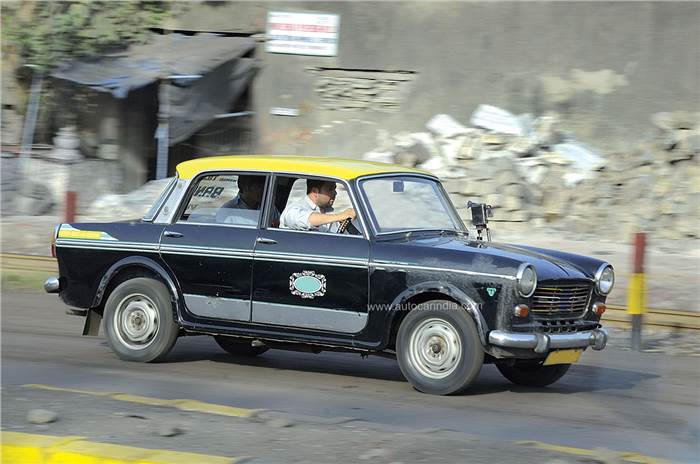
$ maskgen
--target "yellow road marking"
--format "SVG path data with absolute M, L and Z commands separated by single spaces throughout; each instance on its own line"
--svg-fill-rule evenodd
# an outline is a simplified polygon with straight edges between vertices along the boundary
M 203 402 L 195 400 L 173 400 L 175 407 L 181 410 L 207 413 L 227 416 L 240 417 L 251 417 L 261 410 L 245 409 L 241 408 Z
M 53 463 L 88 464 L 182 464 L 189 463 L 228 464 L 238 463 L 249 458 L 245 457 L 229 457 L 156 449 L 141 448 L 115 444 L 86 441 L 83 437 L 69 436 L 65 437 L 14 432 L 0 431 L 0 454 L 2 462 L 11 463 L 36 464 Z
M 114 392 L 103 392 L 88 390 L 77 389 L 57 387 L 49 385 L 39 384 L 26 384 L 22 387 L 28 388 L 39 389 L 53 391 L 57 391 L 90 395 L 95 396 L 104 396 L 106 397 L 119 394 Z
M 35 384 L 27 384 L 23 386 L 29 388 L 73 393 L 104 397 L 115 400 L 147 405 L 153 406 L 170 407 L 185 411 L 206 413 L 233 417 L 250 418 L 257 414 L 262 410 L 256 409 L 249 409 L 229 406 L 186 399 L 173 399 L 173 400 L 122 393 L 94 391 L 68 388 L 57 387 L 49 385 Z
M 567 454 L 582 456 L 594 457 L 600 454 L 603 450 L 595 450 L 582 448 L 578 448 L 559 445 L 555 445 L 537 441 L 516 441 L 515 444 L 533 447 L 544 450 L 557 452 Z M 634 452 L 625 452 L 606 450 L 610 453 L 613 454 L 618 458 L 623 461 L 641 464 L 672 464 L 672 461 L 656 458 L 638 453 Z

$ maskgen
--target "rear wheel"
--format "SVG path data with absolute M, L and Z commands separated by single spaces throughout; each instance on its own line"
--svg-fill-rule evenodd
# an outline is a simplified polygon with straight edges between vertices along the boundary
M 104 328 L 108 344 L 120 359 L 129 361 L 152 362 L 160 360 L 166 356 L 173 346 L 177 338 L 179 329 L 173 318 L 171 294 L 163 283 L 151 278 L 134 278 L 119 284 L 109 296 L 105 304 L 104 315 Z
M 399 328 L 396 346 L 397 357 L 402 373 L 414 388 L 425 393 L 443 395 L 458 393 L 466 388 L 478 374 L 483 364 L 484 354 L 476 326 L 470 315 L 460 305 L 448 301 L 434 300 L 420 304 L 405 317 Z
M 515 384 L 527 386 L 540 387 L 547 386 L 554 383 L 566 374 L 572 364 L 561 364 L 544 366 L 542 361 L 516 361 L 515 365 L 497 364 L 498 369 L 504 377 Z
M 251 341 L 249 340 L 244 340 L 223 336 L 214 336 L 216 343 L 227 352 L 235 356 L 244 356 L 253 357 L 264 353 L 270 349 L 266 346 L 252 346 Z

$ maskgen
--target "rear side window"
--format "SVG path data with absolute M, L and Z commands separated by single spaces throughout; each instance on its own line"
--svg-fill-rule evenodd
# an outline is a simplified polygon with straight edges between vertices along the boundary
M 192 187 L 190 198 L 178 222 L 222 224 L 245 226 L 257 226 L 261 210 L 261 206 L 265 185 L 266 176 L 262 175 L 234 174 L 217 174 L 204 176 Z
M 167 184 L 161 193 L 159 197 L 156 202 L 152 205 L 148 212 L 144 215 L 143 220 L 149 222 L 153 220 L 168 197 L 169 196 L 178 180 L 177 177 L 173 177 Z

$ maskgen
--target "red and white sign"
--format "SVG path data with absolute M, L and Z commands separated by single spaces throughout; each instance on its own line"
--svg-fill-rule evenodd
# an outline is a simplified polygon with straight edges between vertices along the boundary
M 340 19 L 339 15 L 329 14 L 295 13 L 282 12 L 268 12 L 267 45 L 266 50 L 271 53 L 279 53 L 324 56 L 337 56 L 337 51 L 339 24 Z

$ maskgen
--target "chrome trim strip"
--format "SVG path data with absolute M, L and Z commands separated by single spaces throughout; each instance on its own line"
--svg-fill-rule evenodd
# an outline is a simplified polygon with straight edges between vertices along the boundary
M 489 332 L 489 343 L 494 345 L 512 348 L 531 349 L 538 353 L 544 353 L 552 349 L 585 348 L 592 345 L 596 350 L 600 350 L 605 347 L 608 337 L 607 331 L 602 328 L 594 330 L 562 334 L 524 333 L 518 333 L 496 330 Z
M 212 255 L 232 256 L 253 257 L 253 251 L 245 249 L 224 248 L 216 247 L 206 247 L 182 245 L 173 245 L 170 244 L 166 245 L 161 245 L 160 251 L 165 253 L 180 254 L 195 254 L 199 253 L 203 254 Z
M 323 259 L 306 259 L 301 256 L 297 258 L 284 256 L 268 255 L 261 256 L 256 253 L 254 259 L 259 261 L 286 262 L 312 264 L 318 264 L 328 266 L 351 267 L 355 268 L 366 269 L 369 264 L 366 262 L 343 260 L 338 260 L 327 257 Z
M 55 244 L 71 244 L 71 243 L 103 246 L 110 247 L 118 246 L 119 247 L 158 247 L 158 243 L 146 242 L 119 241 L 115 242 L 110 240 L 97 240 L 87 239 L 65 238 L 58 238 Z
M 250 300 L 246 299 L 223 298 L 189 294 L 183 294 L 187 308 L 192 313 L 198 316 L 227 320 L 246 321 L 250 321 L 251 309 L 251 305 Z
M 340 262 L 344 262 L 367 265 L 369 260 L 365 259 L 346 257 L 337 257 L 322 255 L 304 254 L 284 252 L 262 252 L 256 251 L 255 256 L 284 258 L 304 258 L 310 261 L 317 260 L 327 261 L 330 260 Z
M 410 269 L 458 273 L 468 275 L 482 276 L 506 279 L 507 280 L 515 280 L 516 276 L 495 274 L 464 270 L 423 266 L 408 264 L 376 261 L 369 264 L 371 267 L 380 268 L 385 268 Z
M 174 255 L 190 256 L 207 257 L 219 258 L 240 259 L 252 259 L 254 255 L 250 254 L 238 254 L 230 253 L 232 254 L 212 252 L 175 250 L 160 249 L 161 254 Z
M 368 261 L 359 259 L 345 258 L 337 258 L 319 255 L 309 255 L 289 253 L 255 252 L 255 253 L 244 250 L 233 250 L 217 248 L 190 247 L 188 246 L 169 246 L 161 246 L 160 253 L 199 256 L 203 256 L 227 258 L 255 259 L 262 261 L 277 261 L 321 264 L 335 266 L 366 268 L 368 265 Z
M 56 247 L 65 248 L 78 248 L 95 250 L 116 251 L 135 251 L 158 252 L 158 244 L 146 244 L 133 242 L 94 241 L 78 239 L 58 239 L 56 242 Z
M 256 225 L 242 225 L 234 224 L 218 223 L 196 222 L 182 221 L 178 221 L 173 224 L 182 225 L 189 225 L 210 226 L 235 228 L 252 229 L 256 229 L 259 227 Z
M 270 324 L 282 326 L 297 327 L 319 330 L 326 330 L 345 333 L 356 333 L 365 328 L 368 318 L 368 313 L 360 313 L 352 311 L 330 309 L 317 307 L 301 306 L 270 303 L 252 301 L 252 322 Z
M 308 230 L 301 230 L 282 228 L 265 228 L 264 230 L 269 230 L 286 232 L 290 232 L 310 234 L 317 235 L 317 234 L 334 236 L 339 237 L 349 237 L 359 239 L 368 240 L 365 236 L 361 235 L 345 234 L 340 234 L 336 233 L 319 231 L 313 230 L 314 231 Z

